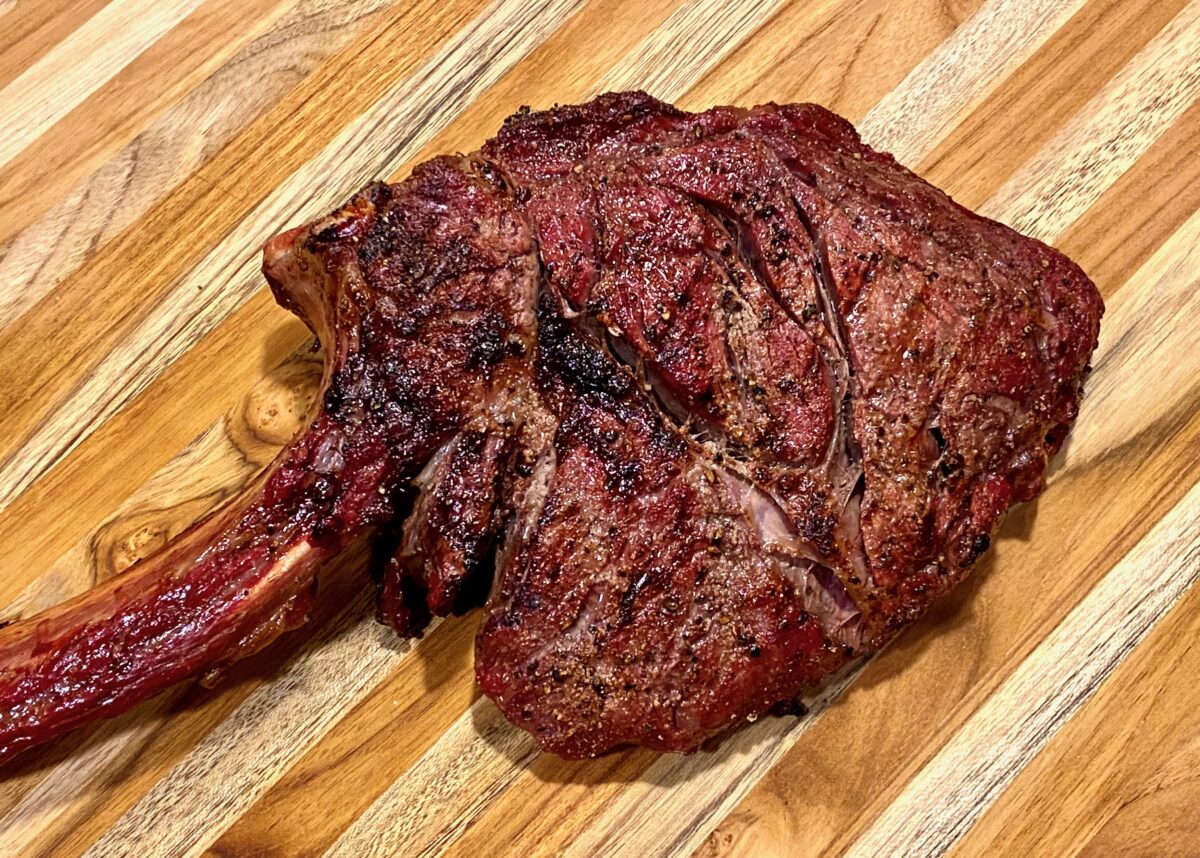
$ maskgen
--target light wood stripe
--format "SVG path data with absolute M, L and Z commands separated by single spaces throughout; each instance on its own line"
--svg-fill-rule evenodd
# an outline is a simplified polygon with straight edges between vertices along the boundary
M 300 0 L 205 0 L 187 18 L 149 46 L 108 81 L 38 136 L 36 147 L 28 147 L 0 169 L 0 241 L 7 243 L 15 234 L 29 226 L 141 132 L 154 118 L 184 97 L 188 90 L 210 75 L 247 43 L 252 41 Z M 229 34 L 228 18 L 236 13 L 246 15 L 246 25 Z
M 393 88 L 242 219 L 226 238 L 183 278 L 125 340 L 106 355 L 65 403 L 44 419 L 22 447 L 0 466 L 0 510 L 149 384 L 161 372 L 261 286 L 259 248 L 264 236 L 327 211 L 371 178 L 390 175 L 459 112 L 580 8 L 582 0 L 542 0 L 532 3 L 498 0 L 412 75 Z
M 277 677 L 258 688 L 88 850 L 88 857 L 199 855 L 213 842 L 309 748 L 410 654 L 412 646 L 398 643 L 393 631 L 373 621 L 373 593 L 365 593 L 321 629 Z M 254 748 L 254 756 L 246 756 L 245 749 Z
M 942 141 L 919 162 L 918 170 L 934 184 L 951 190 L 957 200 L 975 210 L 991 197 L 1059 132 L 1064 123 L 1084 110 L 1090 101 L 1187 5 L 1188 0 L 1091 0 L 1031 56 L 996 86 L 977 109 L 966 115 Z
M 783 0 L 738 0 L 721 4 L 717 7 L 709 0 L 692 0 L 680 8 L 625 58 L 620 65 L 604 76 L 589 96 L 602 92 L 641 89 L 664 100 L 673 100 L 695 84 L 706 71 L 711 68 L 767 21 L 782 6 Z
M 1005 184 L 981 211 L 993 217 L 999 217 L 1020 231 L 1052 239 L 1059 234 L 1142 156 L 1158 137 L 1178 119 L 1200 94 L 1200 3 L 1190 3 L 1121 72 L 1020 171 Z
M 1013 854 L 1081 855 L 1085 858 L 1144 855 L 1190 857 L 1196 841 L 1194 809 L 1200 802 L 1200 712 L 1186 696 L 1200 673 L 1200 588 L 1194 585 L 1056 735 L 951 850 L 957 858 L 992 855 L 1002 848 Z
M 926 766 L 847 855 L 854 856 L 929 856 L 945 854 L 1007 785 L 1200 577 L 1200 489 L 1198 485 L 1100 582 Z
M 421 759 L 400 779 L 325 852 L 327 858 L 361 858 L 400 855 L 438 855 L 518 773 L 538 755 L 532 737 L 508 724 L 490 702 L 482 698 L 472 705 Z
M 170 193 L 246 125 L 354 36 L 363 22 L 385 7 L 391 0 L 363 0 L 332 4 L 325 0 L 303 0 L 287 10 L 266 31 L 249 42 L 179 102 L 167 110 L 46 213 L 0 248 L 0 329 L 7 326 Z
M 76 751 L 69 760 L 32 786 L 11 809 L 0 818 L 0 855 L 24 855 L 45 831 L 60 820 L 80 798 L 109 772 L 138 751 L 157 732 L 168 715 L 171 704 L 181 696 L 182 690 L 176 689 L 157 700 L 150 711 L 139 712 L 140 718 L 132 725 L 123 721 L 113 722 L 102 725 L 84 747 Z
M 1107 190 L 1081 221 L 1058 237 L 1058 246 L 1071 256 L 1086 259 L 1088 273 L 1100 284 L 1121 283 L 1130 271 L 1137 270 L 1200 206 L 1200 159 L 1195 157 L 1200 139 L 1200 105 L 1198 101 L 1167 132 L 1162 135 L 1138 162 Z
M 480 697 L 474 682 L 472 656 L 477 617 L 444 619 L 432 633 L 414 644 L 414 654 L 379 685 L 300 758 L 294 761 L 283 778 L 257 801 L 210 848 L 216 854 L 241 854 L 269 841 L 278 854 L 318 854 L 329 847 L 404 773 L 411 770 Z M 324 802 L 325 813 L 295 828 L 280 831 L 277 820 L 304 816 L 308 808 Z M 337 798 L 325 803 L 325 796 Z
M 0 167 L 4 166 L 47 129 L 77 106 L 197 8 L 204 0 L 113 0 L 78 30 L 0 91 L 0 127 L 7 129 L 0 139 Z M 80 57 L 88 57 L 88 62 L 80 62 Z
M 8 84 L 55 46 L 77 29 L 105 5 L 106 0 L 20 0 L 8 6 L 10 12 L 0 30 L 0 88 Z
M 915 164 L 932 151 L 962 117 L 975 108 L 1011 71 L 1022 63 L 1074 14 L 1086 0 L 992 0 L 972 15 L 958 30 L 869 112 L 858 127 L 864 139 L 873 146 L 890 152 L 903 164 Z
M 1200 214 L 1194 215 L 1145 263 L 1109 305 L 1087 397 L 1082 402 L 1080 420 L 1062 474 L 1067 477 L 1071 466 L 1097 466 L 1106 452 L 1145 433 L 1148 428 L 1169 422 L 1171 412 L 1185 405 L 1200 386 L 1200 350 L 1181 348 L 1178 358 L 1163 366 L 1152 361 L 1157 351 L 1169 345 L 1191 343 L 1200 320 Z M 1115 407 L 1133 389 L 1145 399 L 1135 410 Z

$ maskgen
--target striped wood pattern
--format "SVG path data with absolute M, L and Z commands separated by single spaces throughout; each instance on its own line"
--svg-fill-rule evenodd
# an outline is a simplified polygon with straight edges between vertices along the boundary
M 373 622 L 357 548 L 325 574 L 315 623 L 236 668 L 219 688 L 184 687 L 18 761 L 0 774 L 0 855 L 745 855 L 1200 854 L 1200 647 L 1200 349 L 1200 0 L 69 0 L 0 0 L 0 472 L 0 620 L 35 612 L 116 574 L 248 482 L 297 428 L 320 370 L 301 325 L 273 305 L 257 273 L 257 248 L 271 233 L 324 211 L 371 177 L 398 177 L 429 154 L 478 146 L 517 105 L 577 101 L 609 88 L 639 86 L 684 105 L 818 100 L 856 121 L 866 136 L 969 204 L 1060 246 L 1095 276 L 1109 307 L 1081 420 L 1040 501 L 1014 511 L 975 578 L 888 649 L 814 696 L 805 719 L 765 719 L 688 758 L 631 751 L 580 764 L 541 755 L 472 688 L 472 617 L 441 621 L 417 644 L 399 644 Z

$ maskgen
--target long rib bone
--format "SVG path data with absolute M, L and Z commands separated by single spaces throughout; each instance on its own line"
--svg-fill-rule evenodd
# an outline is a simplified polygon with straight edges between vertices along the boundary
M 188 676 L 212 670 L 255 651 L 305 619 L 318 566 L 357 535 L 395 515 L 392 498 L 436 450 L 463 428 L 513 426 L 516 415 L 480 411 L 518 398 L 498 393 L 525 384 L 525 355 L 532 348 L 536 265 L 528 232 L 495 178 L 466 159 L 439 159 L 422 166 L 400 186 L 372 185 L 327 219 L 279 235 L 264 248 L 264 271 L 280 303 L 304 318 L 328 354 L 323 383 L 308 429 L 285 449 L 255 486 L 116 579 L 70 602 L 0 629 L 0 760 L 99 717 L 113 716 Z

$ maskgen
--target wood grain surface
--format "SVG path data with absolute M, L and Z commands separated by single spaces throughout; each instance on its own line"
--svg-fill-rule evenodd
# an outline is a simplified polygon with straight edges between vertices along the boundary
M 0 621 L 27 615 L 120 573 L 250 481 L 300 426 L 321 370 L 302 325 L 273 304 L 258 272 L 260 244 L 277 231 L 323 213 L 372 178 L 397 178 L 432 153 L 476 148 L 518 106 L 580 101 L 606 89 L 639 87 L 686 107 L 811 99 L 850 117 L 873 145 L 891 151 L 963 202 L 1060 247 L 1094 276 L 1109 306 L 1079 423 L 1038 501 L 1013 511 L 975 577 L 891 646 L 812 696 L 804 718 L 764 718 L 686 758 L 633 750 L 578 764 L 543 755 L 472 686 L 473 616 L 439 621 L 420 642 L 402 643 L 373 622 L 360 545 L 325 571 L 314 623 L 237 666 L 217 689 L 185 686 L 28 756 L 0 771 L 0 856 L 615 855 L 645 856 L 972 855 L 1200 856 L 1200 224 L 1200 0 L 241 0 L 0 0 L 0 610 Z

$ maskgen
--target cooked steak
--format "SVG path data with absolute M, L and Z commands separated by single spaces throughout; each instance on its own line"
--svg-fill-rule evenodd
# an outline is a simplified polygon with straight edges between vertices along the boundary
M 478 167 L 462 159 L 439 159 L 421 166 L 400 186 L 371 185 L 332 216 L 274 238 L 265 248 L 265 272 L 280 303 L 300 315 L 317 334 L 328 356 L 319 409 L 305 432 L 282 452 L 258 486 L 125 574 L 65 605 L 0 629 L 0 759 L 100 716 L 116 714 L 193 673 L 211 673 L 269 643 L 279 632 L 304 623 L 317 567 L 360 533 L 395 516 L 393 500 L 438 449 L 468 427 L 482 432 L 512 424 L 531 376 L 527 355 L 533 352 L 537 264 L 530 231 L 510 200 Z M 406 606 L 388 605 L 386 617 L 401 623 Z
M 384 524 L 395 547 L 379 571 L 379 617 L 407 635 L 419 634 L 429 617 L 473 607 L 491 587 L 475 651 L 478 681 L 511 720 L 532 732 L 542 747 L 568 757 L 591 756 L 626 743 L 681 751 L 814 685 L 852 659 L 880 647 L 967 574 L 1007 508 L 1040 492 L 1046 468 L 1075 417 L 1103 305 L 1081 270 L 1055 250 L 967 211 L 886 156 L 864 146 L 849 123 L 813 104 L 683 112 L 637 92 L 538 113 L 522 110 L 477 154 L 431 161 L 398 186 L 373 185 L 332 216 L 274 239 L 266 248 L 266 274 L 281 302 L 307 320 L 330 355 L 324 393 L 310 428 L 280 458 L 260 488 L 96 594 L 0 631 L 0 754 L 8 754 L 98 715 L 115 713 L 190 673 L 218 668 L 302 620 L 316 565 L 358 534 Z
M 1041 490 L 1046 466 L 1074 417 L 1102 306 L 1093 284 L 1063 255 L 963 209 L 888 157 L 864 147 L 849 123 L 814 105 L 719 108 L 694 116 L 637 94 L 604 97 L 586 105 L 514 117 L 483 151 L 513 185 L 536 234 L 555 320 L 541 325 L 539 382 L 558 422 L 535 494 L 518 503 L 518 536 L 508 545 L 476 649 L 479 682 L 512 720 L 534 731 L 542 745 L 567 756 L 591 755 L 627 741 L 663 749 L 692 748 L 711 732 L 765 710 L 860 653 L 878 648 L 961 578 L 987 545 L 1000 513 Z M 619 378 L 618 361 L 628 369 L 629 388 L 592 378 Z M 566 350 L 555 342 L 565 325 L 578 343 Z

